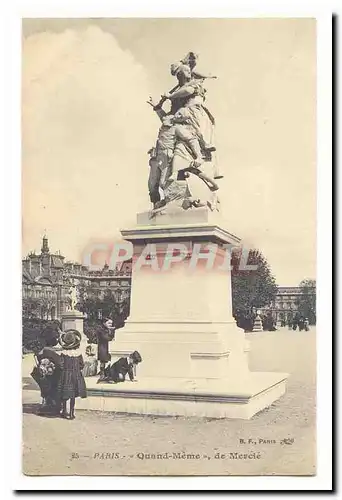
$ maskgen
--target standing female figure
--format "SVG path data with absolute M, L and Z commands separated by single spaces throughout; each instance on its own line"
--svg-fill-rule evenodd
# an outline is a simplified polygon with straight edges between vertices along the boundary
M 41 390 L 42 406 L 39 411 L 40 414 L 45 414 L 58 415 L 60 410 L 58 387 L 61 370 L 60 365 L 60 357 L 58 353 L 55 349 L 58 342 L 58 337 L 52 336 L 46 337 L 46 346 L 35 355 L 37 365 L 32 372 L 31 375 L 38 384 Z M 48 364 L 49 368 L 46 370 Z
M 62 333 L 59 340 L 63 350 L 60 355 L 60 360 L 61 372 L 58 389 L 60 398 L 62 405 L 62 410 L 61 417 L 73 420 L 75 417 L 74 408 L 75 410 L 75 400 L 77 397 L 86 398 L 86 386 L 82 371 L 84 364 L 83 358 L 79 350 L 81 338 L 81 334 L 75 330 L 69 330 L 68 332 Z M 67 401 L 70 401 L 70 408 L 69 413 L 67 413 Z
M 98 350 L 98 354 L 97 358 L 100 364 L 100 376 L 99 381 L 103 381 L 105 378 L 105 372 L 106 364 L 111 361 L 111 355 L 109 351 L 109 342 L 114 339 L 115 329 L 113 326 L 113 321 L 108 318 L 104 318 L 101 322 L 96 331 Z

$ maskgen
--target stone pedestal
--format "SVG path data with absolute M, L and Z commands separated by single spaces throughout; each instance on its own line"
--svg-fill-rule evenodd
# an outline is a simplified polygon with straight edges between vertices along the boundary
M 219 417 L 248 418 L 281 396 L 285 392 L 286 374 L 250 373 L 248 366 L 248 346 L 243 330 L 238 328 L 232 316 L 231 280 L 225 245 L 239 245 L 241 240 L 228 232 L 214 214 L 206 209 L 194 209 L 187 212 L 183 211 L 161 214 L 151 219 L 149 214 L 138 214 L 138 226 L 122 231 L 123 238 L 133 243 L 134 248 L 130 315 L 124 328 L 117 331 L 115 340 L 111 344 L 112 361 L 137 349 L 144 360 L 137 368 L 138 383 L 134 384 L 127 383 L 93 389 L 90 395 L 109 394 L 117 400 L 112 400 L 113 407 L 117 402 L 122 411 L 171 415 L 195 415 Z M 164 264 L 170 255 L 168 244 L 172 244 L 187 257 L 175 263 Z M 151 249 L 150 259 L 140 267 L 139 260 L 144 252 L 148 254 Z M 198 251 L 207 253 L 208 259 L 198 259 L 195 266 L 195 256 Z M 177 255 L 176 248 L 171 254 Z M 145 245 L 150 245 L 148 252 Z
M 82 312 L 75 310 L 69 310 L 71 311 L 67 311 L 62 314 L 62 330 L 64 331 L 72 329 L 79 331 L 82 335 L 83 337 L 83 329 L 84 315 Z
M 262 321 L 259 313 L 257 313 L 254 323 L 252 332 L 262 332 L 263 330 Z

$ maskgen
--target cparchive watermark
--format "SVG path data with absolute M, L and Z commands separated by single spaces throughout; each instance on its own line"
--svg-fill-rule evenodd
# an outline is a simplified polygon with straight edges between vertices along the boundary
M 167 244 L 151 243 L 144 245 L 136 245 L 135 250 L 132 243 L 124 241 L 113 242 L 93 241 L 87 245 L 82 254 L 82 265 L 86 266 L 90 271 L 98 271 L 102 269 L 103 261 L 107 263 L 110 269 L 115 269 L 125 262 L 132 262 L 132 270 L 137 271 L 147 268 L 155 272 L 168 272 L 175 266 L 184 263 L 190 271 L 200 268 L 205 270 L 232 271 L 233 267 L 241 271 L 257 271 L 258 265 L 249 262 L 249 258 L 254 249 L 243 247 L 238 247 L 231 244 L 220 245 L 213 243 L 194 243 L 188 246 L 184 243 L 172 242 Z M 235 254 L 235 263 L 232 267 L 232 258 Z

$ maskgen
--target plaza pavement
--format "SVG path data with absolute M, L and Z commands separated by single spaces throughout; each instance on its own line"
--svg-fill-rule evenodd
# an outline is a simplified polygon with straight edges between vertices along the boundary
M 28 355 L 23 360 L 23 466 L 25 474 L 34 475 L 204 475 L 303 475 L 315 473 L 315 391 L 316 369 L 315 328 L 305 332 L 293 332 L 284 328 L 274 332 L 265 332 L 246 335 L 251 342 L 250 367 L 251 371 L 275 371 L 290 373 L 287 391 L 283 397 L 248 421 L 173 417 L 160 417 L 78 410 L 74 421 L 36 416 L 40 395 L 36 385 L 29 375 L 32 368 L 32 356 Z M 158 452 L 163 458 L 152 458 Z

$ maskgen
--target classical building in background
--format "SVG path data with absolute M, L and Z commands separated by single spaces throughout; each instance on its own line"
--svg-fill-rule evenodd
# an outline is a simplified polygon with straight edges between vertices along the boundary
M 130 297 L 131 279 L 131 262 L 123 262 L 120 268 L 113 270 L 106 263 L 101 271 L 91 271 L 80 263 L 65 261 L 65 257 L 59 252 L 51 253 L 49 248 L 48 239 L 44 236 L 40 255 L 32 252 L 22 261 L 22 280 L 23 316 L 28 317 L 35 315 L 43 319 L 61 319 L 62 314 L 68 309 L 70 289 L 74 284 L 79 291 L 86 290 L 87 295 L 102 299 L 108 291 L 112 292 L 115 302 L 121 303 Z M 298 303 L 301 292 L 300 287 L 285 287 L 279 286 L 274 303 L 261 309 L 261 313 L 266 315 L 271 312 L 274 320 L 278 322 L 287 321 L 294 316 L 298 309 Z
M 78 263 L 65 261 L 65 257 L 60 252 L 50 253 L 48 238 L 44 236 L 40 255 L 32 252 L 22 260 L 22 281 L 23 317 L 29 317 L 36 316 L 43 319 L 61 319 L 62 314 L 68 309 L 70 300 L 70 289 L 74 284 L 78 291 L 87 290 L 87 294 L 102 299 L 108 291 L 112 292 L 115 301 L 120 303 L 129 298 L 131 283 L 131 263 L 123 263 L 120 268 L 113 270 L 106 263 L 101 271 L 93 271 Z
M 274 302 L 273 302 L 268 306 L 261 309 L 261 312 L 264 314 L 271 312 L 273 317 L 276 322 L 288 321 L 293 318 L 298 310 L 298 304 L 301 293 L 300 287 L 287 287 L 279 286 L 277 292 L 277 294 Z

